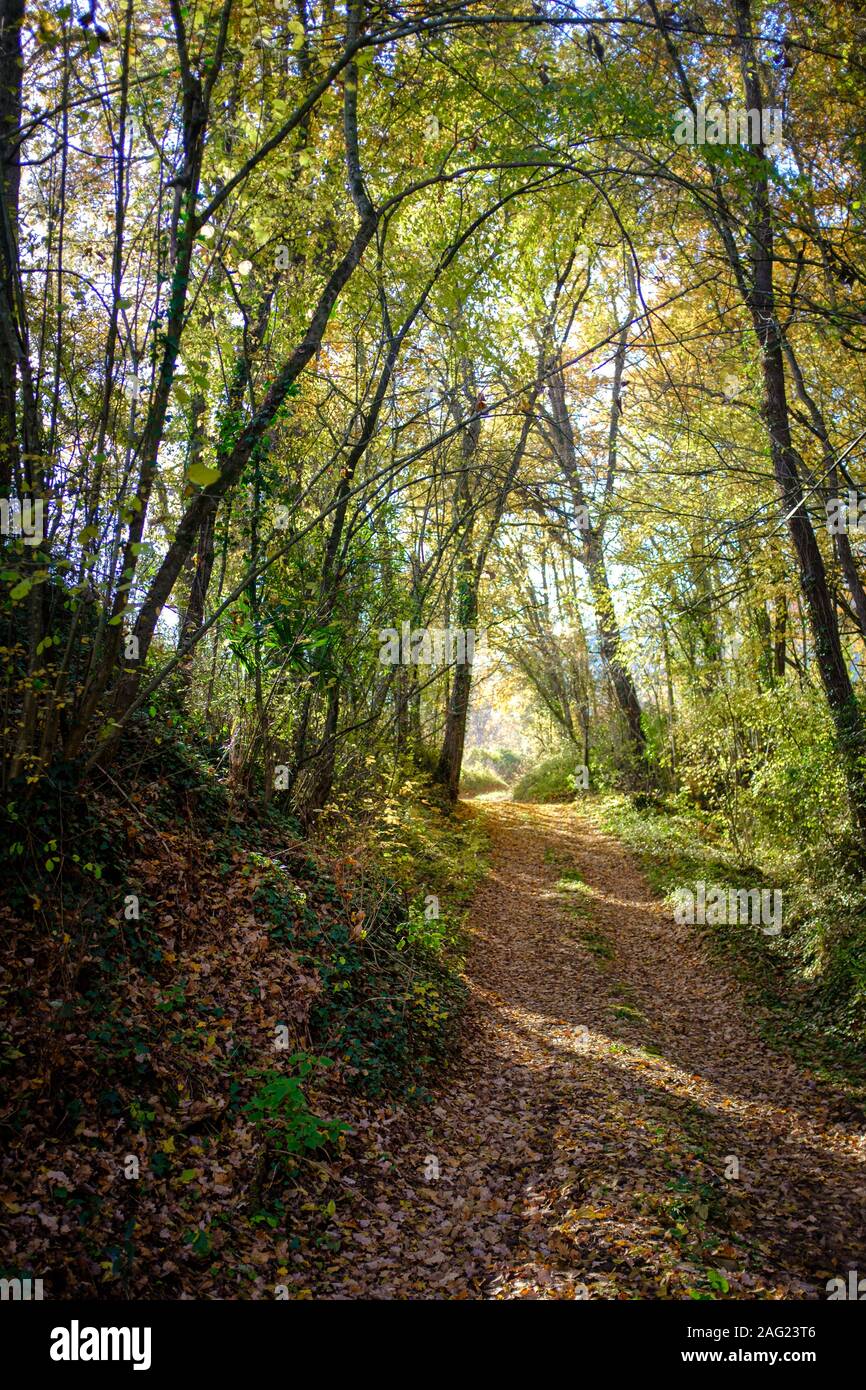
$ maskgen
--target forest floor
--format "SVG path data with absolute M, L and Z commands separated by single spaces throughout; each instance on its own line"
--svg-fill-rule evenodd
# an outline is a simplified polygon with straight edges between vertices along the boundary
M 669 909 L 652 893 L 630 853 L 571 806 L 516 804 L 493 796 L 474 801 L 468 814 L 481 817 L 491 840 L 491 871 L 476 893 L 471 915 L 470 1000 L 459 1057 L 429 1106 L 402 1111 L 369 1141 L 370 1163 L 354 1167 L 352 1187 L 344 1187 L 338 1217 L 343 1239 L 316 1270 L 293 1271 L 308 1287 L 301 1296 L 351 1298 L 827 1298 L 827 1281 L 866 1267 L 866 1134 L 846 1099 L 762 1040 L 738 985 L 710 955 L 694 928 L 674 924 Z M 386 1141 L 392 1162 L 383 1168 L 380 1154 Z

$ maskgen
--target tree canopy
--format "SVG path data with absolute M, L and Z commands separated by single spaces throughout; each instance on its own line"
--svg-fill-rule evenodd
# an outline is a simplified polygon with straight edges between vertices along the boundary
M 733 862 L 799 884 L 801 923 L 789 949 L 807 979 L 827 968 L 851 1021 L 862 1010 L 866 848 L 866 507 L 864 503 L 866 284 L 864 13 L 848 0 L 506 0 L 345 0 L 0 0 L 0 462 L 4 813 L 10 833 L 9 880 L 62 939 L 66 864 L 56 830 L 71 803 L 146 807 L 136 781 L 144 746 L 167 760 L 172 796 L 192 794 L 171 759 L 192 749 L 234 803 L 286 816 L 300 837 L 388 834 L 397 802 L 519 787 L 541 800 L 612 791 L 639 810 L 673 808 L 729 847 Z

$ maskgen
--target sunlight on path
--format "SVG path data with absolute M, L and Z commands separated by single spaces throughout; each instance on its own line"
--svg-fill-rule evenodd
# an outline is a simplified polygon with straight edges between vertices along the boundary
M 734 982 L 708 956 L 691 927 L 675 925 L 625 850 L 568 806 L 519 806 L 495 794 L 472 803 L 492 837 L 491 872 L 476 894 L 472 915 L 471 1002 L 459 1059 L 430 1107 L 394 1117 L 393 1166 L 358 1209 L 355 1248 L 336 1259 L 322 1293 L 340 1297 L 549 1298 L 826 1297 L 826 1280 L 866 1266 L 866 1139 L 863 1130 L 833 1121 L 835 1097 L 762 1041 Z

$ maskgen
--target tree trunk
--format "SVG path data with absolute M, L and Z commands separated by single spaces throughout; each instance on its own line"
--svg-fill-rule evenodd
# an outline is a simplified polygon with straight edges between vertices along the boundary
M 0 189 L 4 210 L 5 235 L 0 238 L 0 270 L 2 277 L 3 310 L 0 325 L 0 496 L 9 496 L 17 472 L 18 454 L 17 409 L 17 353 L 14 338 L 17 316 L 13 289 L 17 268 L 12 254 L 17 239 L 20 160 L 17 144 L 20 121 L 23 66 L 21 32 L 24 15 L 24 0 L 0 0 L 0 180 Z
M 761 145 L 757 171 L 753 180 L 748 231 L 753 278 L 746 300 L 761 349 L 764 392 L 764 414 L 769 436 L 774 472 L 799 569 L 818 668 L 834 724 L 844 770 L 852 817 L 866 851 L 866 732 L 850 679 L 842 648 L 835 607 L 829 589 L 823 558 L 805 505 L 796 452 L 792 444 L 786 388 L 781 328 L 777 319 L 773 278 L 773 223 L 768 184 L 768 165 Z M 762 110 L 762 97 L 751 19 L 750 0 L 734 0 L 746 107 Z
M 469 470 L 477 449 L 480 435 L 480 419 L 474 419 L 470 419 L 463 431 L 461 439 L 462 464 L 456 491 L 455 506 L 464 509 L 459 546 L 459 562 L 457 584 L 457 614 L 458 632 L 475 627 L 480 569 L 473 563 L 470 551 L 474 526 L 474 515 L 472 494 L 469 484 Z M 452 675 L 442 744 L 435 774 L 436 780 L 445 786 L 451 800 L 455 802 L 458 796 L 472 679 L 472 668 L 468 660 L 458 661 Z M 463 390 L 470 402 L 480 400 L 472 369 L 466 368 Z M 450 402 L 452 414 L 458 424 L 462 425 L 465 419 L 458 393 L 454 392 Z
M 642 723 L 642 713 L 634 681 L 622 657 L 622 640 L 615 612 L 603 551 L 603 523 L 590 526 L 588 502 L 577 467 L 574 436 L 566 402 L 564 376 L 561 368 L 549 377 L 553 450 L 568 482 L 576 512 L 581 521 L 582 559 L 588 575 L 604 665 L 610 679 L 617 705 L 625 719 L 628 735 L 638 767 L 642 769 L 646 764 L 647 746 Z M 612 486 L 613 472 L 615 468 L 619 417 L 621 409 L 617 384 L 621 379 L 625 356 L 625 343 L 622 335 L 617 349 L 618 367 L 612 400 L 609 446 L 608 487 Z

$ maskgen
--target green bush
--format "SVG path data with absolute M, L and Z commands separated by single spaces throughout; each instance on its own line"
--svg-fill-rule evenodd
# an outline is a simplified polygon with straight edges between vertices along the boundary
M 468 772 L 487 772 L 495 774 L 511 786 L 525 770 L 527 761 L 526 757 L 508 748 L 492 747 L 494 748 L 473 748 L 465 755 L 463 767 L 464 774 Z
M 262 1083 L 245 1107 L 245 1114 L 259 1130 L 270 1148 L 285 1161 L 296 1155 L 336 1142 L 347 1127 L 339 1121 L 325 1120 L 311 1112 L 302 1083 L 314 1070 L 331 1066 L 331 1060 L 325 1057 L 315 1057 L 305 1053 L 297 1053 L 287 1059 L 287 1065 L 295 1067 L 296 1075 L 287 1075 L 271 1070 L 261 1075 Z
M 488 768 L 470 767 L 463 769 L 461 777 L 460 788 L 462 794 L 468 796 L 474 796 L 496 791 L 508 791 L 508 785 L 498 773 Z
M 512 795 L 514 801 L 550 803 L 573 801 L 575 794 L 575 775 L 578 764 L 576 751 L 567 751 L 547 759 L 524 774 L 513 788 Z

